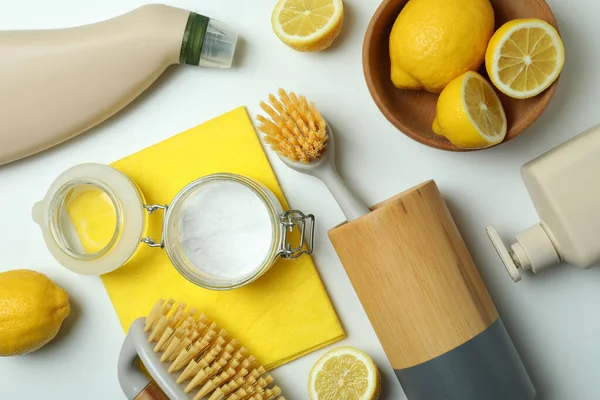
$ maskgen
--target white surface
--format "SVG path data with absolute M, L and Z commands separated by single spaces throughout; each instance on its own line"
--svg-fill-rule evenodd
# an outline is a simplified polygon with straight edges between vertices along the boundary
M 543 400 L 597 400 L 600 392 L 600 323 L 597 306 L 600 302 L 600 268 L 584 271 L 572 267 L 556 268 L 516 284 L 510 279 L 485 234 L 485 224 L 494 223 L 505 238 L 538 222 L 520 177 L 519 168 L 525 162 L 598 122 L 600 52 L 595 35 L 600 4 L 596 0 L 550 1 L 560 23 L 567 59 L 559 88 L 548 110 L 521 138 L 491 150 L 465 154 L 447 153 L 420 145 L 395 130 L 379 112 L 370 97 L 362 75 L 361 56 L 362 37 L 379 0 L 346 0 L 346 22 L 342 35 L 331 50 L 320 54 L 300 54 L 282 45 L 272 32 L 269 21 L 273 0 L 207 0 L 203 1 L 179 0 L 169 4 L 205 13 L 237 27 L 242 38 L 235 70 L 201 70 L 190 67 L 171 69 L 143 98 L 100 127 L 55 149 L 0 169 L 0 218 L 3 228 L 0 244 L 0 270 L 31 268 L 47 273 L 68 291 L 74 303 L 73 312 L 57 341 L 26 357 L 0 359 L 0 399 L 23 400 L 38 398 L 67 400 L 85 398 L 89 400 L 123 399 L 116 376 L 117 357 L 124 336 L 100 278 L 75 275 L 53 261 L 30 214 L 32 204 L 41 198 L 54 178 L 69 166 L 88 161 L 109 163 L 240 105 L 245 105 L 255 114 L 259 101 L 280 87 L 301 92 L 314 101 L 336 131 L 339 171 L 369 205 L 427 179 L 434 178 L 443 192 L 486 283 Z M 369 352 L 384 372 L 384 400 L 405 399 L 325 231 L 343 219 L 327 190 L 317 181 L 286 168 L 275 156 L 271 160 L 292 206 L 315 213 L 318 219 L 316 262 L 349 336 L 345 342 Z M 114 16 L 143 3 L 135 0 L 84 2 L 72 0 L 0 0 L 0 28 L 5 29 L 48 28 L 87 23 Z M 306 399 L 307 372 L 322 352 L 315 352 L 274 372 L 291 399 Z

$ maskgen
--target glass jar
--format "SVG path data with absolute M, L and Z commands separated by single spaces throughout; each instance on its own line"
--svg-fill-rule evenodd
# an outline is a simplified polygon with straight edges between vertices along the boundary
M 33 206 L 33 219 L 40 227 L 47 246 L 53 256 L 59 263 L 73 272 L 89 275 L 98 275 L 113 271 L 131 260 L 142 245 L 163 249 L 178 272 L 194 284 L 208 289 L 225 290 L 243 286 L 256 280 L 270 269 L 279 258 L 290 259 L 313 253 L 314 217 L 297 210 L 285 211 L 275 195 L 261 183 L 244 176 L 225 173 L 210 175 L 193 181 L 178 192 L 169 205 L 148 205 L 137 185 L 124 174 L 108 165 L 89 163 L 75 166 L 62 173 L 52 184 L 43 200 Z M 241 276 L 224 276 L 213 273 L 203 265 L 199 265 L 186 254 L 180 235 L 186 222 L 184 215 L 206 212 L 202 202 L 198 202 L 199 194 L 217 184 L 226 184 L 248 189 L 258 197 L 270 221 L 270 244 L 260 262 Z M 163 212 L 162 231 L 159 239 L 151 238 L 147 235 L 148 218 L 159 210 Z

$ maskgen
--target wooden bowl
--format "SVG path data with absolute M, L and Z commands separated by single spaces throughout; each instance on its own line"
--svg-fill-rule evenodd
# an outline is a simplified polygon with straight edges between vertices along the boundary
M 435 114 L 438 95 L 424 91 L 402 90 L 395 87 L 391 81 L 390 72 L 389 38 L 392 27 L 398 15 L 408 0 L 384 0 L 375 13 L 369 25 L 363 44 L 363 69 L 369 90 L 376 104 L 387 119 L 402 132 L 416 141 L 435 148 L 451 151 L 469 151 L 455 146 L 444 137 L 436 135 L 431 128 Z M 518 136 L 540 116 L 550 101 L 557 87 L 558 78 L 549 88 L 535 97 L 523 100 L 513 99 L 496 90 L 504 107 L 508 124 L 508 131 L 503 143 Z M 548 4 L 543 0 L 490 0 L 495 12 L 496 30 L 507 21 L 518 18 L 538 18 L 546 21 L 558 29 L 556 20 Z M 479 72 L 487 78 L 484 65 Z

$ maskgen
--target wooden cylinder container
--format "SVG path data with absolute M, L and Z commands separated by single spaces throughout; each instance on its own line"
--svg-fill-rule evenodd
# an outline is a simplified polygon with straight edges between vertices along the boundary
M 409 400 L 529 400 L 535 398 L 535 390 L 507 333 L 486 288 L 434 181 L 428 181 L 375 206 L 372 212 L 352 222 L 343 224 L 329 231 L 330 238 L 337 252 Z

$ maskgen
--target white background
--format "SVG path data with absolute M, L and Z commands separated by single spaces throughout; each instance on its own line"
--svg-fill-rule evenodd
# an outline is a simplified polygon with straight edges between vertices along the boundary
M 543 116 L 521 138 L 493 149 L 466 154 L 450 153 L 428 148 L 405 137 L 388 123 L 376 108 L 365 85 L 361 66 L 362 37 L 379 0 L 346 0 L 345 25 L 341 36 L 330 51 L 303 55 L 284 46 L 271 31 L 270 16 L 274 0 L 173 0 L 169 4 L 207 14 L 237 28 L 242 39 L 234 70 L 212 70 L 189 67 L 172 67 L 149 91 L 115 117 L 87 133 L 43 154 L 0 168 L 0 271 L 28 267 L 48 274 L 71 295 L 73 310 L 57 340 L 35 353 L 20 358 L 0 358 L 0 400 L 58 399 L 124 400 L 116 376 L 117 358 L 124 335 L 100 278 L 78 276 L 60 267 L 51 257 L 29 215 L 32 204 L 41 198 L 54 178 L 65 169 L 81 162 L 111 162 L 244 104 L 254 116 L 259 102 L 280 86 L 309 96 L 336 128 L 340 172 L 369 205 L 428 179 L 435 179 L 443 193 L 498 308 L 536 386 L 541 400 L 595 400 L 600 398 L 600 324 L 597 306 L 600 302 L 600 268 L 584 271 L 566 265 L 538 276 L 528 276 L 515 285 L 505 271 L 485 235 L 485 224 L 494 223 L 506 239 L 538 221 L 519 174 L 520 165 L 600 121 L 597 28 L 600 5 L 596 0 L 550 1 L 562 31 L 567 59 L 557 93 Z M 361 348 L 373 356 L 384 374 L 383 400 L 405 398 L 325 232 L 344 218 L 322 183 L 287 169 L 277 159 L 270 157 L 291 206 L 315 213 L 318 219 L 316 263 L 349 336 L 344 342 Z M 138 0 L 77 1 L 73 0 L 0 0 L 0 29 L 55 28 L 90 23 L 124 13 L 145 2 Z M 322 352 L 316 352 L 273 372 L 291 399 L 307 399 L 305 386 L 309 369 Z

